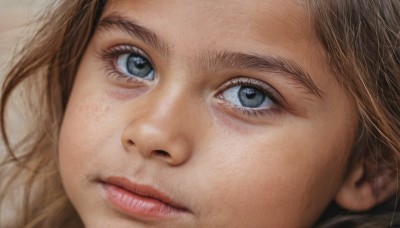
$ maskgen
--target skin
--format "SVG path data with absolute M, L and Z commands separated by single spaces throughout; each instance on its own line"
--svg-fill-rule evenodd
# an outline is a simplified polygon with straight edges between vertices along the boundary
M 316 42 L 307 11 L 300 1 L 231 0 L 227 1 L 160 1 L 150 0 L 124 1 L 109 1 L 101 18 L 118 14 L 154 32 L 169 49 L 164 53 L 139 39 L 117 30 L 98 29 L 89 44 L 81 62 L 65 114 L 60 134 L 59 151 L 60 172 L 66 192 L 87 227 L 144 227 L 311 227 L 335 196 L 342 184 L 345 169 L 357 126 L 357 112 L 352 99 L 343 87 L 338 84 L 321 47 Z M 155 186 L 189 209 L 189 213 L 174 218 L 157 220 L 130 216 L 110 206 L 98 181 L 111 175 L 125 177 L 133 181 Z M 313 94 L 282 73 L 260 71 L 252 69 L 233 69 L 222 66 L 204 67 L 203 60 L 217 51 L 251 53 L 284 57 L 293 60 L 307 72 L 321 92 L 320 96 Z M 264 107 L 268 110 L 256 116 L 231 107 L 231 102 L 220 95 L 225 89 L 223 85 L 239 76 L 244 76 L 269 84 L 285 104 L 278 108 Z M 105 68 L 115 63 L 99 58 L 99 53 L 119 44 L 129 44 L 141 49 L 151 60 L 156 72 L 154 81 L 128 82 L 110 75 Z

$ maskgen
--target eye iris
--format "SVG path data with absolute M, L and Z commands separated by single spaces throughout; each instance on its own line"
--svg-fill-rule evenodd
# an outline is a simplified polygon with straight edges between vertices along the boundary
M 261 105 L 264 101 L 266 96 L 265 93 L 255 88 L 251 87 L 242 86 L 239 90 L 239 100 L 242 105 L 246 107 L 257 107 Z
M 144 78 L 145 77 L 149 75 L 152 71 L 153 70 L 151 64 L 144 58 L 136 54 L 133 54 L 129 55 L 126 63 L 126 67 L 128 72 L 133 75 Z

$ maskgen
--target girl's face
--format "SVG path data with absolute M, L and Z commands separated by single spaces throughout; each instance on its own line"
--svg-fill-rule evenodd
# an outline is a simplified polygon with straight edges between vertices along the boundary
M 60 133 L 59 158 L 61 175 L 66 192 L 87 227 L 131 227 L 150 226 L 173 227 L 300 227 L 311 226 L 334 197 L 341 185 L 348 156 L 354 139 L 357 116 L 354 103 L 343 87 L 338 84 L 321 47 L 315 39 L 304 1 L 246 0 L 195 1 L 183 0 L 117 0 L 109 1 L 81 62 Z

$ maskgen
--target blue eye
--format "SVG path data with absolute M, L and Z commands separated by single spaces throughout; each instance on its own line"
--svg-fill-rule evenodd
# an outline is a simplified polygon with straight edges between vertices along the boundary
M 135 53 L 131 53 L 127 54 L 123 54 L 117 57 L 117 64 L 121 71 L 125 74 L 129 76 L 136 77 L 147 80 L 154 80 L 155 75 L 154 70 L 149 60 L 142 56 L 142 55 Z
M 222 96 L 225 100 L 230 102 L 234 104 L 235 105 L 244 107 L 249 108 L 261 108 L 270 106 L 274 105 L 274 101 L 270 98 L 269 98 L 268 94 L 260 89 L 250 86 L 239 85 L 237 86 L 231 87 L 222 92 Z

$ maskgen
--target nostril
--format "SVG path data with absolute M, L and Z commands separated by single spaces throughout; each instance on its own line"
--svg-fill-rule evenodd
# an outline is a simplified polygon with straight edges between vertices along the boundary
M 170 157 L 170 154 L 168 152 L 161 150 L 156 150 L 155 149 L 154 154 L 161 157 Z
M 128 140 L 127 144 L 128 142 L 128 145 L 132 146 L 136 144 L 131 140 Z

